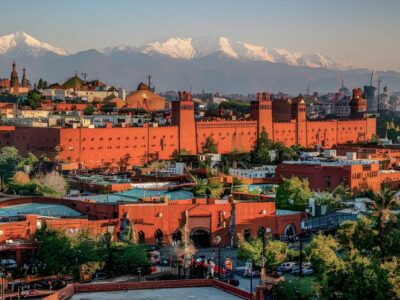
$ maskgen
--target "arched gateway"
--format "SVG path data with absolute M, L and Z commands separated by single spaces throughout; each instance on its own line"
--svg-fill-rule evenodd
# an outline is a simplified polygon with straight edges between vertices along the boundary
M 195 228 L 191 231 L 190 236 L 190 238 L 193 242 L 196 248 L 210 247 L 211 245 L 211 241 L 210 243 L 211 238 L 211 234 L 208 229 L 202 228 Z

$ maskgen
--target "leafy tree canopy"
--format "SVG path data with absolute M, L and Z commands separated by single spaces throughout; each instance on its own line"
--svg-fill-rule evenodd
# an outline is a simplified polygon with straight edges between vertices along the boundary
M 308 181 L 305 179 L 300 179 L 297 177 L 293 177 L 289 179 L 284 178 L 282 182 L 277 189 L 276 194 L 276 204 L 278 208 L 299 209 L 304 209 L 308 203 L 308 201 L 312 194 L 311 190 L 310 190 Z

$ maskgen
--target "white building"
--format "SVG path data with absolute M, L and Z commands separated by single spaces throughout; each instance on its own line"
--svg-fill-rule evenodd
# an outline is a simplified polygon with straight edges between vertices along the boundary
M 229 174 L 236 177 L 243 178 L 265 178 L 272 177 L 276 174 L 275 173 L 276 166 L 272 165 L 262 165 L 264 166 L 248 169 L 230 168 L 229 170 Z

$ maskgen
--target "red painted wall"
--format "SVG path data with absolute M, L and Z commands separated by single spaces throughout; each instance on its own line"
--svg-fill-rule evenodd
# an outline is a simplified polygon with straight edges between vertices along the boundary
M 196 122 L 194 118 L 194 104 L 190 93 L 180 93 L 180 101 L 172 102 L 172 126 L 168 127 L 104 128 L 56 128 L 0 127 L 0 147 L 14 145 L 23 153 L 30 151 L 39 156 L 46 153 L 51 159 L 57 159 L 63 162 L 82 163 L 82 167 L 91 168 L 107 166 L 118 168 L 135 165 L 142 165 L 150 161 L 158 159 L 171 159 L 175 151 L 188 150 L 193 154 L 201 153 L 202 146 L 207 137 L 211 136 L 217 142 L 219 153 L 228 153 L 234 151 L 251 151 L 261 127 L 266 129 L 268 136 L 276 142 L 281 142 L 288 146 L 299 144 L 303 147 L 311 148 L 319 145 L 323 147 L 331 147 L 339 143 L 356 142 L 369 140 L 376 131 L 376 118 L 341 121 L 306 121 L 305 107 L 301 99 L 296 99 L 301 102 L 291 107 L 291 114 L 292 118 L 290 122 L 272 122 L 272 106 L 267 93 L 258 93 L 258 101 L 253 101 L 251 105 L 251 115 L 253 120 L 247 121 L 204 121 Z

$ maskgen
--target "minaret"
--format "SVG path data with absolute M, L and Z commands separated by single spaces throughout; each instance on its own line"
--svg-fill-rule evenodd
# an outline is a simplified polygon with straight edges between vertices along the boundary
M 12 67 L 13 67 L 12 70 L 10 81 L 10 86 L 13 90 L 13 93 L 17 95 L 18 93 L 19 95 L 19 82 L 18 73 L 17 73 L 15 61 L 14 60 Z
M 23 74 L 21 82 L 21 86 L 24 87 L 29 87 L 30 84 L 26 77 L 26 70 L 24 66 L 23 70 Z
M 10 86 L 13 87 L 17 84 L 19 87 L 19 83 L 18 74 L 16 69 L 16 65 L 15 60 L 12 65 L 12 72 L 10 78 Z

